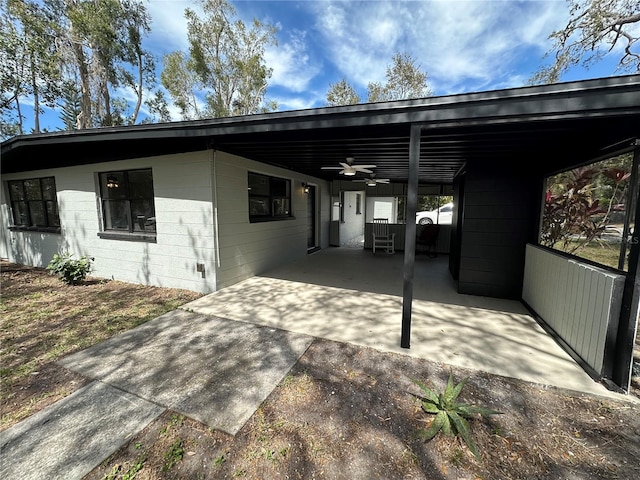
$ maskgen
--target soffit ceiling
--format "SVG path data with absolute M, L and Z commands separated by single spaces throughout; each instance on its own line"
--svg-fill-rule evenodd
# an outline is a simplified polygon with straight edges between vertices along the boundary
M 616 118 L 546 122 L 531 122 L 514 125 L 460 126 L 431 130 L 427 127 L 422 129 L 420 146 L 419 179 L 420 184 L 437 183 L 451 184 L 457 172 L 470 163 L 513 164 L 535 173 L 553 172 L 604 154 L 611 149 L 607 147 L 621 143 L 627 147 L 633 137 L 640 135 L 640 129 L 627 118 Z M 322 170 L 322 166 L 336 166 L 348 157 L 354 157 L 354 164 L 375 164 L 375 178 L 387 178 L 395 182 L 406 182 L 409 174 L 409 161 L 410 127 L 406 126 L 350 129 L 308 136 L 300 134 L 257 137 L 249 142 L 242 138 L 225 137 L 216 141 L 214 148 L 266 163 L 329 180 L 347 179 L 335 170 Z M 368 175 L 359 173 L 357 177 L 362 178 Z M 634 119 L 640 124 L 640 116 Z

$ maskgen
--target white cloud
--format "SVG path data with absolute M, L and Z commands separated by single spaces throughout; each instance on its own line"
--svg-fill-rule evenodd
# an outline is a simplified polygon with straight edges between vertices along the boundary
M 296 92 L 300 92 L 306 90 L 310 82 L 320 70 L 320 64 L 317 62 L 312 62 L 309 55 L 305 41 L 306 32 L 297 30 L 289 33 L 289 41 L 282 43 L 275 47 L 269 47 L 265 52 L 265 64 L 274 70 L 269 83 L 274 86 L 281 86 Z
M 425 14 L 425 21 L 432 25 L 428 35 L 421 37 L 414 35 L 418 46 L 424 49 L 429 72 L 447 91 L 466 81 L 487 85 L 492 85 L 513 74 L 514 63 L 533 60 L 518 57 L 526 50 L 533 51 L 540 56 L 533 61 L 541 59 L 544 52 L 549 46 L 547 38 L 549 33 L 558 27 L 558 21 L 563 21 L 566 8 L 564 2 L 484 2 L 457 2 L 455 12 L 444 2 L 430 2 L 430 9 Z
M 393 54 L 399 51 L 410 53 L 424 71 L 428 72 L 431 84 L 438 94 L 459 90 L 464 82 L 479 86 L 490 86 L 511 77 L 514 81 L 517 77 L 513 71 L 515 62 L 524 60 L 518 57 L 526 47 L 541 57 L 549 46 L 548 36 L 552 30 L 560 28 L 567 17 L 567 8 L 564 0 L 514 2 L 510 1 L 448 1 L 377 1 L 361 3 L 349 2 L 313 2 L 317 23 L 327 50 L 327 55 L 350 82 L 363 87 L 369 82 L 384 80 L 384 74 Z
M 150 0 L 148 4 L 148 12 L 152 19 L 151 30 L 151 34 L 145 42 L 148 45 L 157 53 L 160 58 L 163 54 L 178 50 L 188 50 L 187 31 L 187 24 L 184 14 L 186 8 L 190 8 L 197 11 L 198 7 L 197 3 L 189 0 Z
M 317 99 L 313 98 L 306 98 L 302 96 L 277 96 L 269 99 L 276 101 L 278 106 L 278 111 L 282 111 L 299 110 L 313 108 L 317 106 Z
M 388 60 L 394 50 L 392 46 L 396 39 L 401 26 L 397 24 L 397 20 L 388 9 L 390 5 L 388 2 L 371 2 L 364 4 L 354 4 L 347 2 L 312 2 L 311 5 L 317 18 L 316 27 L 320 32 L 326 56 L 346 77 L 349 81 L 361 86 L 383 79 Z

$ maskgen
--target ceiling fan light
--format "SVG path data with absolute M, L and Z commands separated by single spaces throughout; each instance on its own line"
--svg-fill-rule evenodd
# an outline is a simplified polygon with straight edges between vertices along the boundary
M 375 187 L 377 183 L 375 180 L 368 180 L 366 184 L 367 184 L 367 186 L 371 187 Z
M 356 170 L 352 167 L 347 167 L 349 168 L 345 168 L 343 174 L 347 176 L 352 176 L 356 174 Z

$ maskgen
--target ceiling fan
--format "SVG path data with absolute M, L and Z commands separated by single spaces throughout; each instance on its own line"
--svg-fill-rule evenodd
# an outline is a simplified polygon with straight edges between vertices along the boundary
M 374 174 L 371 174 L 369 178 L 353 180 L 353 182 L 362 182 L 366 183 L 367 186 L 374 187 L 379 183 L 382 184 L 388 184 L 390 180 L 388 179 L 377 179 Z
M 354 157 L 347 157 L 346 162 L 338 162 L 342 166 L 336 167 L 321 167 L 321 169 L 326 170 L 340 170 L 339 173 L 348 176 L 352 176 L 359 172 L 372 174 L 373 173 L 369 168 L 375 168 L 377 165 L 353 165 Z

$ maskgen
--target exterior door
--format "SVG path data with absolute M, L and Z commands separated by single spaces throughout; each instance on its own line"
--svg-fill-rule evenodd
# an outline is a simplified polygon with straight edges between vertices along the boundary
M 307 232 L 307 244 L 308 250 L 313 250 L 316 246 L 316 187 L 309 185 L 308 187 L 309 191 L 307 195 L 307 217 L 308 221 Z

